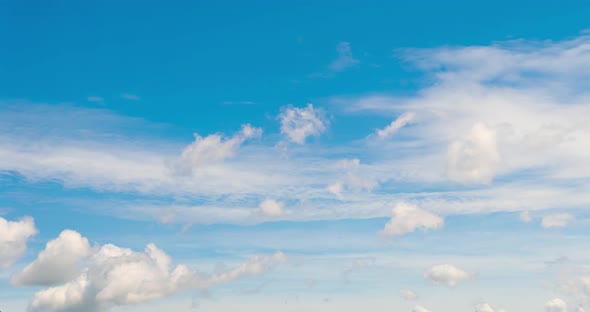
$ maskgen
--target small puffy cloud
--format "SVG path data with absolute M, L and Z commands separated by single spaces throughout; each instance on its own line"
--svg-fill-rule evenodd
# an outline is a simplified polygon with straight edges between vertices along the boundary
M 385 128 L 377 130 L 377 136 L 382 139 L 384 139 L 390 137 L 396 133 L 397 133 L 399 129 L 410 123 L 415 117 L 415 115 L 413 112 L 409 112 L 401 115 Z
M 497 148 L 496 131 L 481 123 L 477 123 L 471 129 L 468 135 L 464 138 L 451 143 L 448 149 L 446 170 L 448 178 L 454 181 L 465 184 L 482 183 L 489 183 L 494 176 L 498 165 L 500 161 L 500 156 Z
M 563 300 L 558 298 L 555 298 L 545 303 L 545 311 L 548 312 L 567 312 L 567 305 Z
M 430 312 L 432 311 L 422 306 L 418 305 L 417 305 L 413 308 L 412 312 Z
M 470 279 L 472 275 L 465 271 L 454 266 L 449 264 L 433 265 L 424 275 L 425 279 L 426 279 L 433 283 L 438 284 L 445 285 L 451 287 L 456 286 L 459 282 Z
M 356 65 L 360 62 L 353 57 L 351 48 L 350 43 L 346 42 L 340 42 L 337 47 L 338 58 L 331 63 L 329 67 L 330 71 L 339 72 Z
M 519 217 L 522 222 L 529 223 L 532 221 L 532 218 L 529 212 L 530 211 L 522 211 L 519 216 Z
M 25 217 L 17 221 L 9 221 L 1 217 L 0 218 L 0 270 L 8 268 L 18 260 L 26 250 L 26 246 L 27 240 L 38 233 L 32 217 Z
M 204 275 L 199 272 L 184 265 L 172 266 L 172 259 L 163 251 L 159 249 L 153 244 L 148 244 L 143 252 L 139 252 L 109 244 L 102 246 L 86 258 L 84 262 L 87 266 L 77 277 L 63 284 L 41 290 L 35 293 L 30 303 L 30 311 L 102 311 L 111 307 L 139 303 L 175 294 L 192 289 L 203 289 L 216 284 L 228 282 L 245 276 L 262 274 L 287 260 L 287 256 L 280 252 L 270 256 L 264 255 L 257 256 L 233 269 L 219 271 L 210 276 Z M 69 232 L 65 235 L 77 236 Z M 58 249 L 54 246 L 46 249 Z
M 416 300 L 418 297 L 417 293 L 409 289 L 401 289 L 400 291 L 400 295 L 403 299 L 408 300 Z
M 241 144 L 248 139 L 260 136 L 263 131 L 259 128 L 255 128 L 248 124 L 242 126 L 242 130 L 230 138 L 225 138 L 218 134 L 214 134 L 202 137 L 195 133 L 195 141 L 183 149 L 181 156 L 182 159 L 191 164 L 197 166 L 207 163 L 222 161 L 228 158 L 233 157 Z
M 410 203 L 400 202 L 392 210 L 393 217 L 391 219 L 385 226 L 381 233 L 386 235 L 395 236 L 399 236 L 408 233 L 413 232 L 418 229 L 440 229 L 444 224 L 444 219 L 437 215 L 422 209 Z
M 327 127 L 327 123 L 323 118 L 320 111 L 314 108 L 312 104 L 309 104 L 303 108 L 290 107 L 283 110 L 279 117 L 281 122 L 281 133 L 287 136 L 289 140 L 299 144 L 304 144 L 307 138 L 311 136 L 318 136 L 325 131 Z
M 262 214 L 269 217 L 277 217 L 283 214 L 284 212 L 283 208 L 285 203 L 271 199 L 266 199 L 260 203 L 259 209 Z
M 548 215 L 542 218 L 542 222 L 541 223 L 542 227 L 547 229 L 550 228 L 562 228 L 566 226 L 572 221 L 574 220 L 574 216 L 570 214 L 566 213 L 556 213 L 558 214 L 554 214 Z
M 20 272 L 14 275 L 11 280 L 11 284 L 19 286 L 28 285 L 49 285 L 57 283 L 63 283 L 71 280 L 78 276 L 81 272 L 80 262 L 89 254 L 90 250 L 89 242 L 77 232 L 70 230 L 64 230 L 57 238 L 48 242 L 44 250 L 40 252 L 37 258 Z

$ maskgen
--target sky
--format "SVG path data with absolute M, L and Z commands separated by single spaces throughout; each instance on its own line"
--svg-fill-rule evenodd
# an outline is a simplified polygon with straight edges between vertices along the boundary
M 590 310 L 590 93 L 590 4 L 586 1 L 284 1 L 72 1 L 24 1 L 0 1 L 0 310 L 4 312 L 270 311 L 523 312 L 578 312 Z

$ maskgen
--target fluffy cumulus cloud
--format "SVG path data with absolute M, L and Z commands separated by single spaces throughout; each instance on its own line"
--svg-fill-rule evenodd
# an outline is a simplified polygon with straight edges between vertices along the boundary
M 399 131 L 399 129 L 403 127 L 413 121 L 415 117 L 415 113 L 409 112 L 401 115 L 387 126 L 383 129 L 378 129 L 376 133 L 379 138 L 384 139 L 392 136 Z
M 242 127 L 240 132 L 229 138 L 225 138 L 219 134 L 212 134 L 205 137 L 195 134 L 195 138 L 194 142 L 184 148 L 181 155 L 182 159 L 195 166 L 199 166 L 208 163 L 220 161 L 233 157 L 241 144 L 248 139 L 260 136 L 263 131 L 259 128 L 255 128 L 247 124 Z
M 110 244 L 102 246 L 85 260 L 87 267 L 77 276 L 63 284 L 41 290 L 35 293 L 30 304 L 31 311 L 99 311 L 115 306 L 140 303 L 153 299 L 164 297 L 191 289 L 202 289 L 220 283 L 230 282 L 243 276 L 263 274 L 278 264 L 288 261 L 286 255 L 279 252 L 271 256 L 257 256 L 233 269 L 209 275 L 203 274 L 184 265 L 172 265 L 172 259 L 163 251 L 159 249 L 153 244 L 149 244 L 142 253 Z M 58 249 L 55 245 L 57 241 L 68 235 L 78 237 L 69 231 L 68 233 L 53 241 L 40 256 L 30 267 L 50 264 L 54 265 L 58 261 L 69 261 L 61 255 L 53 254 L 46 251 Z
M 401 289 L 400 292 L 400 296 L 405 300 L 416 300 L 418 297 L 417 293 L 415 291 L 408 289 Z
M 27 266 L 20 272 L 14 275 L 11 280 L 12 284 L 20 286 L 27 285 L 48 285 L 70 281 L 81 273 L 81 260 L 85 258 L 90 252 L 90 246 L 88 240 L 75 231 L 69 230 L 64 230 L 57 238 L 48 242 L 45 248 L 32 263 Z
M 497 149 L 496 134 L 494 130 L 482 123 L 476 123 L 471 129 L 466 137 L 455 141 L 449 146 L 447 158 L 447 174 L 450 179 L 462 183 L 489 183 L 495 174 L 496 168 L 500 160 L 500 156 Z
M 545 303 L 545 311 L 548 312 L 567 312 L 567 306 L 566 302 L 559 298 L 555 298 L 551 300 L 550 300 Z
M 17 261 L 23 254 L 26 251 L 28 239 L 37 234 L 37 230 L 35 226 L 33 218 L 29 217 L 25 217 L 16 221 L 10 221 L 0 217 L 0 269 L 6 269 Z
M 311 136 L 318 136 L 327 129 L 327 123 L 324 119 L 320 111 L 314 108 L 312 104 L 309 104 L 303 108 L 291 107 L 285 108 L 279 116 L 281 124 L 281 133 L 285 135 L 291 141 L 300 144 L 304 144 L 307 138 Z
M 262 214 L 269 217 L 276 217 L 280 216 L 284 213 L 283 206 L 284 208 L 284 203 L 273 199 L 266 199 L 260 203 L 259 209 Z
M 455 266 L 449 264 L 433 265 L 424 275 L 425 279 L 435 284 L 445 285 L 450 287 L 454 287 L 460 282 L 467 280 L 471 278 L 471 274 Z
M 574 220 L 574 216 L 570 214 L 566 213 L 559 213 L 555 214 L 551 214 L 543 217 L 541 223 L 542 227 L 547 229 L 550 228 L 562 228 L 566 226 L 571 222 Z
M 417 305 L 413 308 L 412 312 L 430 312 L 432 311 L 420 305 Z
M 413 232 L 418 229 L 425 229 L 423 230 L 431 229 L 433 230 L 442 228 L 444 224 L 444 219 L 441 217 L 428 211 L 422 209 L 413 204 L 402 202 L 397 204 L 392 210 L 393 215 L 391 219 L 385 226 L 381 233 L 386 235 L 395 236 L 399 236 L 408 233 Z

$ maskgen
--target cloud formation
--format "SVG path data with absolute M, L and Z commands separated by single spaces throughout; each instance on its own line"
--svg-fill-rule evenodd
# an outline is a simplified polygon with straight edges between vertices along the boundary
M 567 312 L 567 306 L 566 302 L 559 298 L 555 298 L 550 300 L 545 304 L 545 311 L 548 312 Z
M 400 292 L 400 296 L 405 300 L 416 300 L 418 297 L 417 293 L 415 291 L 408 289 L 401 289 Z
M 500 160 L 500 156 L 497 149 L 496 134 L 494 130 L 482 123 L 476 123 L 471 129 L 468 135 L 464 138 L 455 141 L 449 145 L 446 170 L 447 174 L 451 180 L 466 184 L 475 183 L 490 183 L 495 174 L 496 168 Z
M 259 128 L 255 128 L 248 124 L 242 126 L 241 131 L 230 138 L 225 138 L 219 134 L 212 134 L 205 137 L 202 137 L 195 133 L 195 141 L 183 149 L 181 156 L 181 158 L 194 166 L 198 166 L 209 163 L 221 161 L 234 156 L 237 150 L 242 143 L 248 139 L 258 137 L 262 134 L 262 130 Z
M 314 108 L 312 104 L 308 104 L 305 108 L 290 107 L 284 108 L 279 117 L 281 124 L 281 133 L 285 135 L 289 140 L 298 144 L 304 144 L 307 138 L 311 136 L 318 136 L 327 129 L 327 123 L 324 119 L 320 111 Z
M 396 119 L 389 124 L 388 126 L 383 129 L 379 129 L 375 132 L 379 138 L 384 139 L 388 138 L 392 136 L 396 133 L 403 127 L 413 121 L 415 117 L 415 114 L 411 112 L 408 112 L 401 115 Z
M 44 289 L 35 293 L 30 304 L 31 311 L 100 311 L 115 306 L 135 304 L 179 293 L 191 289 L 203 289 L 219 283 L 225 283 L 246 276 L 262 274 L 288 259 L 286 255 L 280 252 L 270 256 L 259 255 L 233 269 L 222 271 L 207 275 L 183 265 L 172 266 L 172 258 L 153 244 L 148 244 L 143 253 L 109 244 L 101 246 L 84 259 L 85 268 L 78 272 L 77 277 L 73 274 L 75 269 L 68 269 L 65 265 L 78 263 L 57 251 L 64 251 L 79 258 L 88 251 L 87 240 L 75 232 L 70 230 L 62 232 L 59 237 L 49 242 L 44 251 L 39 254 L 38 258 L 15 277 L 20 284 L 39 285 L 61 282 L 68 278 L 63 284 Z M 42 272 L 43 269 L 56 269 L 58 272 Z M 39 273 L 43 276 L 34 276 L 33 273 Z M 74 246 L 65 246 L 69 242 Z
M 397 203 L 392 210 L 393 215 L 390 221 L 385 226 L 381 233 L 390 236 L 399 236 L 408 233 L 413 232 L 418 229 L 429 230 L 441 229 L 444 224 L 444 219 L 441 217 L 428 211 L 422 209 L 412 204 L 404 202 Z
M 551 214 L 543 217 L 541 223 L 542 227 L 547 229 L 552 228 L 562 228 L 566 226 L 575 219 L 574 216 L 568 213 L 559 213 L 555 214 Z
M 267 199 L 261 202 L 259 207 L 262 214 L 269 217 L 276 217 L 281 216 L 284 212 L 283 208 L 285 203 L 271 199 Z
M 26 250 L 27 246 L 27 242 L 30 238 L 38 233 L 32 217 L 23 217 L 22 219 L 15 221 L 10 221 L 0 217 L 0 270 L 5 269 L 14 264 L 23 254 Z
M 422 306 L 418 305 L 417 305 L 413 308 L 412 312 L 430 312 L 432 311 Z
M 465 271 L 454 266 L 449 264 L 433 265 L 424 275 L 425 279 L 435 284 L 445 285 L 450 287 L 454 287 L 460 282 L 470 279 L 472 275 Z
M 40 252 L 36 259 L 22 270 L 14 275 L 11 279 L 11 283 L 16 286 L 35 285 L 45 286 L 70 281 L 79 275 L 81 270 L 81 261 L 89 255 L 90 251 L 90 246 L 88 240 L 80 235 L 79 233 L 71 230 L 64 230 L 57 238 L 48 242 L 44 250 Z

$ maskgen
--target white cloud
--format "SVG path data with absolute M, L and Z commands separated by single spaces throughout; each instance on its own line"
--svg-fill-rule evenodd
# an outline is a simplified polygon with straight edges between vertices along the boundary
M 477 304 L 475 307 L 475 312 L 493 312 L 495 311 L 490 305 L 486 303 L 481 303 L 483 304 Z
M 561 228 L 566 226 L 571 222 L 574 220 L 574 216 L 570 214 L 566 213 L 559 213 L 555 214 L 551 214 L 543 217 L 541 223 L 542 227 L 547 229 L 550 228 Z
M 26 250 L 27 246 L 27 240 L 38 233 L 32 217 L 25 217 L 17 221 L 10 221 L 0 217 L 0 269 L 6 269 L 17 261 L 23 254 Z
M 64 230 L 57 238 L 48 242 L 44 250 L 40 252 L 36 260 L 27 266 L 20 272 L 14 275 L 11 280 L 11 284 L 19 286 L 28 285 L 48 285 L 67 282 L 78 276 L 81 272 L 81 260 L 85 258 L 90 252 L 90 248 L 88 240 L 75 231 L 69 230 Z
M 148 244 L 144 252 L 136 252 L 126 248 L 121 248 L 111 244 L 105 244 L 86 260 L 87 268 L 76 278 L 64 284 L 39 291 L 34 294 L 30 304 L 31 311 L 92 311 L 103 310 L 115 306 L 135 304 L 175 294 L 191 289 L 202 289 L 220 283 L 225 283 L 246 276 L 262 274 L 287 260 L 287 256 L 279 252 L 271 256 L 257 256 L 234 269 L 218 272 L 210 276 L 205 275 L 184 265 L 172 266 L 172 260 L 168 255 L 153 244 Z
M 271 199 L 267 199 L 260 203 L 260 204 L 259 208 L 263 215 L 270 217 L 276 217 L 281 216 L 284 212 L 283 208 L 285 203 Z
M 281 123 L 281 133 L 287 136 L 292 141 L 299 144 L 304 144 L 307 138 L 311 136 L 318 136 L 325 131 L 327 127 L 327 123 L 323 118 L 320 111 L 314 108 L 312 104 L 309 104 L 303 108 L 291 107 L 285 108 L 279 116 Z
M 417 305 L 413 308 L 412 312 L 431 312 L 431 310 L 429 310 L 426 308 L 422 306 L 418 305 Z
M 412 232 L 418 229 L 425 229 L 423 230 L 431 229 L 433 230 L 442 228 L 444 224 L 444 219 L 441 217 L 428 211 L 422 209 L 410 203 L 401 202 L 401 203 L 396 204 L 392 211 L 393 217 L 385 226 L 381 233 L 386 235 L 397 236 Z
M 231 138 L 225 138 L 218 134 L 214 134 L 202 137 L 195 133 L 195 141 L 183 149 L 181 157 L 194 166 L 200 166 L 208 163 L 221 161 L 233 157 L 241 144 L 248 139 L 260 136 L 263 131 L 259 128 L 255 128 L 247 124 L 242 126 L 242 130 Z
M 350 45 L 350 43 L 346 42 L 340 42 L 337 47 L 338 58 L 331 63 L 329 67 L 330 71 L 339 72 L 356 65 L 360 62 L 353 57 Z
M 454 266 L 449 264 L 433 265 L 424 275 L 425 278 L 431 282 L 437 284 L 445 285 L 451 287 L 456 286 L 459 282 L 470 279 L 472 275 L 465 271 Z
M 369 192 L 373 190 L 378 184 L 374 177 L 371 176 L 366 173 L 366 165 L 361 165 L 360 160 L 355 158 L 353 159 L 345 159 L 337 161 L 334 167 L 338 171 L 343 171 L 343 173 L 340 181 L 329 185 L 326 189 L 331 193 L 335 195 L 340 199 L 344 199 L 343 192 L 345 191 L 364 191 Z
M 532 221 L 532 218 L 529 212 L 530 211 L 522 211 L 519 216 L 519 217 L 522 222 L 529 223 Z
M 400 296 L 405 300 L 416 300 L 418 297 L 417 293 L 415 291 L 408 289 L 401 289 L 400 292 Z
M 500 156 L 497 150 L 496 135 L 495 130 L 491 129 L 482 123 L 476 123 L 465 138 L 457 140 L 450 144 L 447 157 L 447 174 L 451 180 L 463 183 L 489 183 L 495 174 L 496 168 L 500 160 Z
M 413 121 L 415 117 L 415 113 L 409 112 L 401 115 L 387 126 L 383 129 L 378 129 L 376 133 L 379 138 L 384 139 L 390 137 L 396 133 L 397 133 L 399 129 L 403 127 Z
M 545 311 L 548 312 L 567 312 L 567 305 L 563 300 L 558 298 L 554 298 L 554 299 L 548 301 L 545 305 Z

